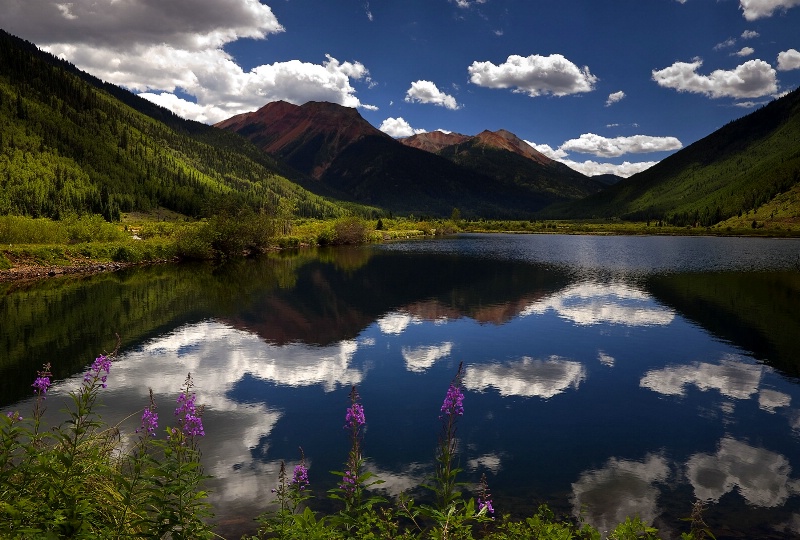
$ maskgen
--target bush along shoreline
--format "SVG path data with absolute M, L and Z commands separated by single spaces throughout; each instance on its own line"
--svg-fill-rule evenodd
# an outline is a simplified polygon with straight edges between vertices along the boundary
M 80 387 L 70 393 L 66 421 L 54 427 L 46 425 L 47 394 L 52 377 L 48 363 L 37 374 L 32 385 L 35 398 L 31 415 L 23 418 L 18 410 L 0 414 L 0 538 L 144 538 L 199 539 L 223 538 L 212 527 L 213 510 L 203 486 L 208 477 L 201 466 L 200 440 L 205 434 L 202 420 L 203 406 L 198 405 L 190 374 L 176 399 L 172 426 L 162 427 L 151 389 L 149 402 L 138 413 L 142 419 L 131 444 L 123 445 L 119 427 L 105 424 L 96 413 L 104 387 L 114 382 L 110 375 L 117 349 L 112 354 L 98 356 L 87 370 Z M 601 540 L 659 539 L 658 531 L 634 516 L 603 534 L 592 526 L 558 518 L 544 505 L 529 517 L 514 520 L 495 507 L 486 476 L 482 476 L 473 498 L 464 496 L 465 484 L 459 481 L 458 424 L 465 411 L 461 365 L 446 392 L 439 414 L 441 428 L 435 458 L 435 472 L 423 487 L 430 492 L 430 502 L 418 503 L 405 494 L 393 501 L 379 495 L 380 479 L 366 469 L 365 447 L 366 409 L 355 386 L 351 388 L 343 426 L 351 445 L 342 471 L 334 471 L 338 485 L 326 493 L 328 513 L 314 511 L 313 476 L 303 453 L 290 474 L 282 461 L 272 504 L 256 519 L 257 533 L 243 536 L 241 540 L 284 539 L 344 539 L 463 540 L 480 539 Z M 703 504 L 696 502 L 681 540 L 715 538 L 702 518 Z

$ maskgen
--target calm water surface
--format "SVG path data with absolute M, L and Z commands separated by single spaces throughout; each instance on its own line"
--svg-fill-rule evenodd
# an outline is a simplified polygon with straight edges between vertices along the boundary
M 302 448 L 311 466 L 310 479 L 320 498 L 336 479 L 328 471 L 341 470 L 349 446 L 343 426 L 350 385 L 357 385 L 367 414 L 365 452 L 387 495 L 417 491 L 432 472 L 440 404 L 460 362 L 464 364 L 465 410 L 458 432 L 463 479 L 472 485 L 485 473 L 500 513 L 529 514 L 545 501 L 559 514 L 581 517 L 604 531 L 633 513 L 660 527 L 665 538 L 678 537 L 695 498 L 711 502 L 705 518 L 718 538 L 798 538 L 800 527 L 800 240 L 530 235 L 463 235 L 448 239 L 288 254 L 223 266 L 189 265 L 144 268 L 79 280 L 55 280 L 33 285 L 0 285 L 0 384 L 2 409 L 25 408 L 30 404 L 30 384 L 42 362 L 51 361 L 59 380 L 48 402 L 51 409 L 80 382 L 84 369 L 99 352 L 113 348 L 115 331 L 122 337 L 123 349 L 111 372 L 102 417 L 113 422 L 144 406 L 152 387 L 163 419 L 170 418 L 179 387 L 191 371 L 199 401 L 206 404 L 203 451 L 220 533 L 231 539 L 253 529 L 252 518 L 269 506 L 281 459 L 293 466 Z

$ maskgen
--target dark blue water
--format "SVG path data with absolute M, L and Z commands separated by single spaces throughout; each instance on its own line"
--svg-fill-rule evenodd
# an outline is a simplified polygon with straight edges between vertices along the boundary
M 464 364 L 465 412 L 459 426 L 460 463 L 468 490 L 485 472 L 499 512 L 524 516 L 546 501 L 557 513 L 579 517 L 605 531 L 634 513 L 660 528 L 665 537 L 678 537 L 696 498 L 710 502 L 705 518 L 717 538 L 795 538 L 800 530 L 800 240 L 532 235 L 466 235 L 448 239 L 284 255 L 226 266 L 156 267 L 81 280 L 8 288 L 0 299 L 5 409 L 24 406 L 29 384 L 42 358 L 61 364 L 55 398 L 79 384 L 83 367 L 120 332 L 124 345 L 111 373 L 103 418 L 115 421 L 144 406 L 151 387 L 166 419 L 185 376 L 190 371 L 205 412 L 204 457 L 221 534 L 233 538 L 252 528 L 251 519 L 269 505 L 281 460 L 294 465 L 302 449 L 310 465 L 310 481 L 321 498 L 336 480 L 328 471 L 342 469 L 349 443 L 342 427 L 351 385 L 357 385 L 367 416 L 364 452 L 386 495 L 416 494 L 432 472 L 441 403 L 460 362 Z

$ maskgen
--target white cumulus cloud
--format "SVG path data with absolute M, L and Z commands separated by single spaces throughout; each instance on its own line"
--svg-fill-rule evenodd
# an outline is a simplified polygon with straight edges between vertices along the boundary
M 800 0 L 740 0 L 740 7 L 746 20 L 751 21 L 771 16 L 777 11 L 784 11 L 796 6 L 800 5 Z
M 559 149 L 563 151 L 590 154 L 600 157 L 618 157 L 625 154 L 634 153 L 645 153 L 678 150 L 683 146 L 680 140 L 674 137 L 662 137 L 642 135 L 623 137 L 608 138 L 591 133 L 585 133 L 578 138 L 565 141 Z
M 384 120 L 379 127 L 379 130 L 395 138 L 409 137 L 415 134 L 423 133 L 427 130 L 413 128 L 404 118 L 400 117 L 394 118 L 391 117 Z
M 633 162 L 625 161 L 621 164 L 605 163 L 592 160 L 588 160 L 581 162 L 565 159 L 561 159 L 560 162 L 581 173 L 588 176 L 593 176 L 607 174 L 612 174 L 621 177 L 626 178 L 650 168 L 658 163 L 657 161 Z
M 713 50 L 718 50 L 731 47 L 735 45 L 736 41 L 734 38 L 728 38 L 728 39 L 715 45 Z
M 406 102 L 432 104 L 438 105 L 453 110 L 458 109 L 459 105 L 454 97 L 447 94 L 439 90 L 433 82 L 425 80 L 419 80 L 411 83 L 411 87 L 407 90 L 405 100 Z
M 789 49 L 789 50 L 778 53 L 777 64 L 777 69 L 781 71 L 787 71 L 796 69 L 800 69 L 800 52 L 794 49 Z
M 608 97 L 605 105 L 607 107 L 615 103 L 620 101 L 626 97 L 626 95 L 622 90 L 617 92 L 611 93 Z
M 744 47 L 737 52 L 733 54 L 740 57 L 751 56 L 755 51 L 752 47 Z
M 470 83 L 489 88 L 513 88 L 514 92 L 525 93 L 532 97 L 549 94 L 560 96 L 592 91 L 598 78 L 591 74 L 587 66 L 580 68 L 560 54 L 554 54 L 549 56 L 532 55 L 527 57 L 516 55 L 510 55 L 504 63 L 497 65 L 489 61 L 473 62 L 469 68 Z
M 662 87 L 672 88 L 682 92 L 689 92 L 703 94 L 713 98 L 731 97 L 736 98 L 748 98 L 765 96 L 777 92 L 777 85 L 776 72 L 768 63 L 758 59 L 750 60 L 738 66 L 732 70 L 716 70 L 707 76 L 696 72 L 702 65 L 702 60 L 697 59 L 692 62 L 677 62 L 666 68 L 659 70 L 653 70 L 652 75 L 653 80 Z
M 585 175 L 590 176 L 610 174 L 626 178 L 643 171 L 653 166 L 659 162 L 655 161 L 633 162 L 625 161 L 620 164 L 599 162 L 592 160 L 588 160 L 581 162 L 576 161 L 568 158 L 568 153 L 561 147 L 554 149 L 550 146 L 546 144 L 538 144 L 528 141 L 524 141 L 529 145 L 546 156 L 568 166 L 573 169 Z
M 10 9 L 4 9 L 4 29 L 33 41 L 43 49 L 106 81 L 130 89 L 186 118 L 212 123 L 242 112 L 252 111 L 270 101 L 283 100 L 298 104 L 313 100 L 328 101 L 351 107 L 376 108 L 360 102 L 352 85 L 355 79 L 371 84 L 368 69 L 359 62 L 341 62 L 329 55 L 320 65 L 296 60 L 257 66 L 246 72 L 223 47 L 242 38 L 261 39 L 285 31 L 269 7 L 256 0 L 171 0 L 167 2 L 152 2 L 144 0 L 76 0 L 58 5 L 40 1 L 10 0 Z M 191 96 L 192 101 L 178 97 L 181 93 Z

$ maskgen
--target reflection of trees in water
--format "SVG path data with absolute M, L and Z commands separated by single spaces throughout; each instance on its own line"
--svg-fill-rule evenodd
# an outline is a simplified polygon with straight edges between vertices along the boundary
M 677 273 L 653 276 L 647 279 L 646 285 L 648 292 L 666 304 L 681 312 L 683 316 L 700 324 L 704 329 L 748 351 L 752 351 L 757 359 L 761 360 L 791 376 L 800 376 L 800 341 L 797 337 L 797 330 L 800 326 L 800 272 L 775 271 L 766 272 Z

